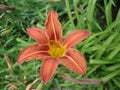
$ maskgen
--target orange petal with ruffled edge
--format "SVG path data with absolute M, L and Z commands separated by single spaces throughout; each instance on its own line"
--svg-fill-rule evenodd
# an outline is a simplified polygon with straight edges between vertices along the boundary
M 47 51 L 49 49 L 48 45 L 40 44 L 37 44 L 29 46 L 25 48 L 24 48 L 18 56 L 18 62 L 21 63 L 27 61 L 29 61 L 33 59 L 40 59 L 44 57 L 49 57 L 49 55 Z
M 68 46 L 66 47 L 68 48 L 76 46 L 77 44 L 89 36 L 90 32 L 89 32 L 85 30 L 78 30 L 74 31 L 69 34 L 68 35 L 65 39 L 64 41 L 64 45 Z
M 53 11 L 49 11 L 47 20 L 46 21 L 46 25 L 45 23 L 47 33 L 49 37 L 50 40 L 58 41 L 62 41 L 62 30 L 61 25 L 58 19 L 58 14 L 57 13 Z
M 57 59 L 55 58 L 48 58 L 50 59 L 43 60 L 43 62 L 41 68 L 41 72 L 42 80 L 45 82 L 43 83 L 47 83 L 51 78 L 54 74 L 58 66 L 58 62 L 59 63 Z
M 80 55 L 79 51 L 75 50 L 76 49 L 69 48 L 67 51 L 65 56 L 61 58 L 60 57 L 60 62 L 64 65 L 69 69 L 72 70 L 72 71 L 83 75 L 86 74 L 86 66 L 87 68 L 86 63 L 85 57 L 81 54 Z
M 36 41 L 40 43 L 44 44 L 48 42 L 48 38 L 47 33 L 43 30 L 39 29 L 41 28 L 32 27 L 31 28 L 27 28 L 27 31 L 28 35 L 29 35 Z

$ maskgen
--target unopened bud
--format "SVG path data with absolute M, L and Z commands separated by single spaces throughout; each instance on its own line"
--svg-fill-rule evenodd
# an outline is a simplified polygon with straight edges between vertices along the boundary
M 36 90 L 42 90 L 43 84 L 43 82 L 42 82 L 37 86 Z
M 40 78 L 36 78 L 34 81 L 27 86 L 26 90 L 32 90 L 32 89 L 34 85 L 39 79 Z
M 8 67 L 12 72 L 12 64 L 7 54 L 4 54 L 4 57 L 8 65 Z

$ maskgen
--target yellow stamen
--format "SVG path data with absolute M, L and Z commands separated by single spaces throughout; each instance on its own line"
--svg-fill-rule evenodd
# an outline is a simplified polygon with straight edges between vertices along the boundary
M 49 44 L 49 48 L 48 52 L 51 56 L 56 58 L 61 57 L 65 55 L 66 48 L 67 47 L 59 44 L 61 43 L 53 41 L 52 42 L 51 40 Z

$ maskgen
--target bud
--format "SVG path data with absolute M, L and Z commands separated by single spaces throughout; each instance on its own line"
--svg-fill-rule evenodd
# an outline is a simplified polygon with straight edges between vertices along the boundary
M 36 90 L 42 90 L 43 84 L 43 82 L 42 82 L 37 86 Z
M 23 82 L 26 83 L 27 81 L 27 76 L 25 75 L 23 79 Z
M 32 89 L 34 85 L 39 79 L 40 78 L 36 78 L 35 80 L 26 87 L 26 90 L 32 90 Z
M 8 67 L 12 72 L 12 64 L 7 54 L 4 54 L 4 57 L 8 65 Z

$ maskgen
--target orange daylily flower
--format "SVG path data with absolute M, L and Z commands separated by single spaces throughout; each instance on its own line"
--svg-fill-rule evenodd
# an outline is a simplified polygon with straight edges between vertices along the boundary
M 62 39 L 62 28 L 60 23 L 58 19 L 58 14 L 54 11 L 49 11 L 45 26 L 45 30 L 41 30 L 40 28 L 32 27 L 27 29 L 28 36 L 29 34 L 34 40 L 38 42 L 38 44 L 35 44 L 27 47 L 22 50 L 18 57 L 18 62 L 21 63 L 27 61 L 29 61 L 33 59 L 41 59 L 42 61 L 41 71 L 40 69 L 42 80 L 45 82 L 43 83 L 47 83 L 51 78 L 55 72 L 59 64 L 59 62 L 66 66 L 66 67 L 74 72 L 82 75 L 86 74 L 86 62 L 85 58 L 80 52 L 72 48 L 75 46 L 80 42 L 89 36 L 90 32 L 89 32 L 85 30 L 76 30 L 71 33 L 63 40 Z

